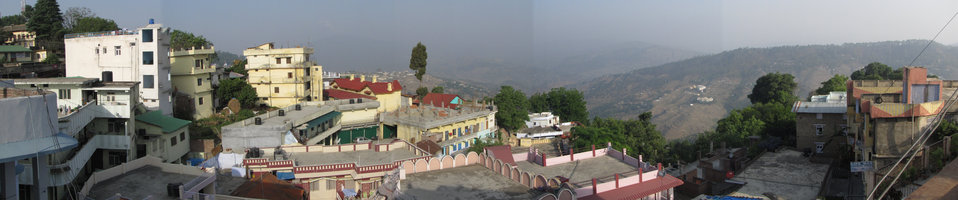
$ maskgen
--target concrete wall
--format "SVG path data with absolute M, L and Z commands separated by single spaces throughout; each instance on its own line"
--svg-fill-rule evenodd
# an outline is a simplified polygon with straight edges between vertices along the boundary
M 906 151 L 918 136 L 918 134 L 922 127 L 927 126 L 929 122 L 929 117 L 915 117 L 917 123 L 913 123 L 910 118 L 881 118 L 873 120 L 873 130 L 870 130 L 872 136 L 874 136 L 875 153 L 880 156 L 900 155 Z
M 180 158 L 190 151 L 190 137 L 188 127 L 188 125 L 170 133 L 164 133 L 161 128 L 153 125 L 137 121 L 135 124 L 137 129 L 146 129 L 147 133 L 151 135 L 160 135 L 152 137 L 150 140 L 145 140 L 141 139 L 136 141 L 139 144 L 145 144 L 146 146 L 147 155 L 157 157 L 162 159 L 166 162 L 178 162 Z M 176 145 L 172 144 L 171 139 L 176 137 Z M 180 136 L 184 137 L 182 140 Z
M 822 119 L 818 119 L 816 113 L 796 113 L 796 133 L 797 147 L 799 150 L 810 149 L 814 152 L 816 148 L 816 142 L 828 142 L 833 136 L 840 135 L 846 122 L 845 121 L 845 113 L 838 114 L 826 113 L 822 114 Z M 824 125 L 823 131 L 823 135 L 816 135 L 816 124 L 820 124 Z

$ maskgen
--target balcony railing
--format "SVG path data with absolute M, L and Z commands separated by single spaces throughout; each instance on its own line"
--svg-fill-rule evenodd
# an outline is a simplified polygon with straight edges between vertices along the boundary
M 81 175 L 83 169 L 97 149 L 122 150 L 126 150 L 130 149 L 130 137 L 122 135 L 97 135 L 84 144 L 82 144 L 82 148 L 74 154 L 74 156 L 67 161 L 62 163 L 50 165 L 50 169 L 54 171 L 50 176 L 50 186 L 60 186 L 68 184 L 74 180 L 77 176 Z M 18 179 L 20 183 L 29 185 L 33 183 L 32 171 L 32 167 L 26 165 L 24 173 L 19 174 Z

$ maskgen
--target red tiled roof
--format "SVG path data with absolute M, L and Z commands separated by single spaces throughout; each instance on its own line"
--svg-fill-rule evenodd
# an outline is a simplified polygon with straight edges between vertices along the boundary
M 590 195 L 578 199 L 586 200 L 599 199 L 605 200 L 614 199 L 639 199 L 656 193 L 662 191 L 682 185 L 684 182 L 670 175 L 665 175 L 665 176 L 656 178 L 648 181 L 619 188 L 600 193 L 596 195 Z
M 450 102 L 454 99 L 459 96 L 455 94 L 430 93 L 429 93 L 423 97 L 422 102 L 423 103 L 432 105 L 438 107 L 444 107 L 454 109 L 459 105 L 457 104 L 451 104 Z
M 377 100 L 377 98 L 373 96 L 364 95 L 336 89 L 325 89 L 324 91 L 324 95 L 331 98 L 336 99 L 345 99 L 360 98 L 364 98 L 368 99 Z
M 518 166 L 517 165 L 512 155 L 511 146 L 507 145 L 501 145 L 499 146 L 484 147 L 486 151 L 492 154 L 493 157 L 502 161 L 503 162 L 508 163 L 514 166 Z
M 333 80 L 333 84 L 340 88 L 357 92 L 362 90 L 367 87 L 374 93 L 377 94 L 391 93 L 397 91 L 401 91 L 402 87 L 396 79 L 391 82 L 378 82 L 362 81 L 358 78 L 348 79 L 350 78 L 340 78 Z M 389 90 L 389 84 L 392 84 L 392 90 Z
M 304 190 L 288 182 L 280 180 L 274 175 L 266 173 L 248 181 L 237 187 L 231 195 L 241 197 L 263 199 L 302 199 L 305 193 Z

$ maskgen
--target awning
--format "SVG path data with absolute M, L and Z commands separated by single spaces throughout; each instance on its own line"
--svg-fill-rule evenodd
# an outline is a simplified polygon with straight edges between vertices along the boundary
M 68 135 L 61 133 L 56 134 L 56 135 L 49 137 L 38 138 L 3 144 L 0 147 L 0 163 L 35 157 L 38 155 L 45 155 L 71 149 L 78 146 L 78 141 L 74 138 Z
M 292 172 L 276 172 L 277 178 L 281 180 L 288 180 L 295 179 L 294 173 Z
M 332 112 L 326 114 L 315 119 L 311 120 L 307 122 L 307 128 L 312 128 L 318 126 L 323 123 L 330 120 L 340 116 L 342 115 L 341 112 L 336 111 L 332 111 Z

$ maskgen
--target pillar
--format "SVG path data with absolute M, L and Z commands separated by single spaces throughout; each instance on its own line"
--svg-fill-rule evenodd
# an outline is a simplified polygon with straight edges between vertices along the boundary
M 0 187 L 0 200 L 19 200 L 19 195 L 18 180 L 15 167 L 16 161 L 11 161 L 9 162 L 0 164 L 2 165 L 2 169 L 0 169 L 0 184 L 3 187 Z
M 619 188 L 619 181 L 620 177 L 618 173 L 616 173 L 615 176 L 615 184 L 616 188 Z
M 595 146 L 593 143 L 592 148 L 592 154 L 594 158 L 596 155 L 595 150 Z
M 622 150 L 622 156 L 621 158 L 624 162 L 624 158 L 625 158 L 627 154 L 627 150 L 628 149 L 624 148 Z
M 592 181 L 593 191 L 593 195 L 597 195 L 597 179 L 593 178 Z
M 48 200 L 48 189 L 50 181 L 49 174 L 50 170 L 48 165 L 49 161 L 48 160 L 47 155 L 42 155 L 32 159 L 32 165 L 33 169 L 32 173 L 33 179 L 33 188 L 31 191 L 32 195 L 30 195 L 38 200 Z
M 570 157 L 570 161 L 574 161 L 574 152 L 572 148 L 570 148 L 569 153 Z
M 546 159 L 546 154 L 544 153 L 541 154 L 542 158 L 542 163 L 544 167 L 547 166 Z
M 643 173 L 644 173 L 642 168 L 641 167 L 638 169 L 639 177 L 639 183 L 642 183 L 643 181 Z

